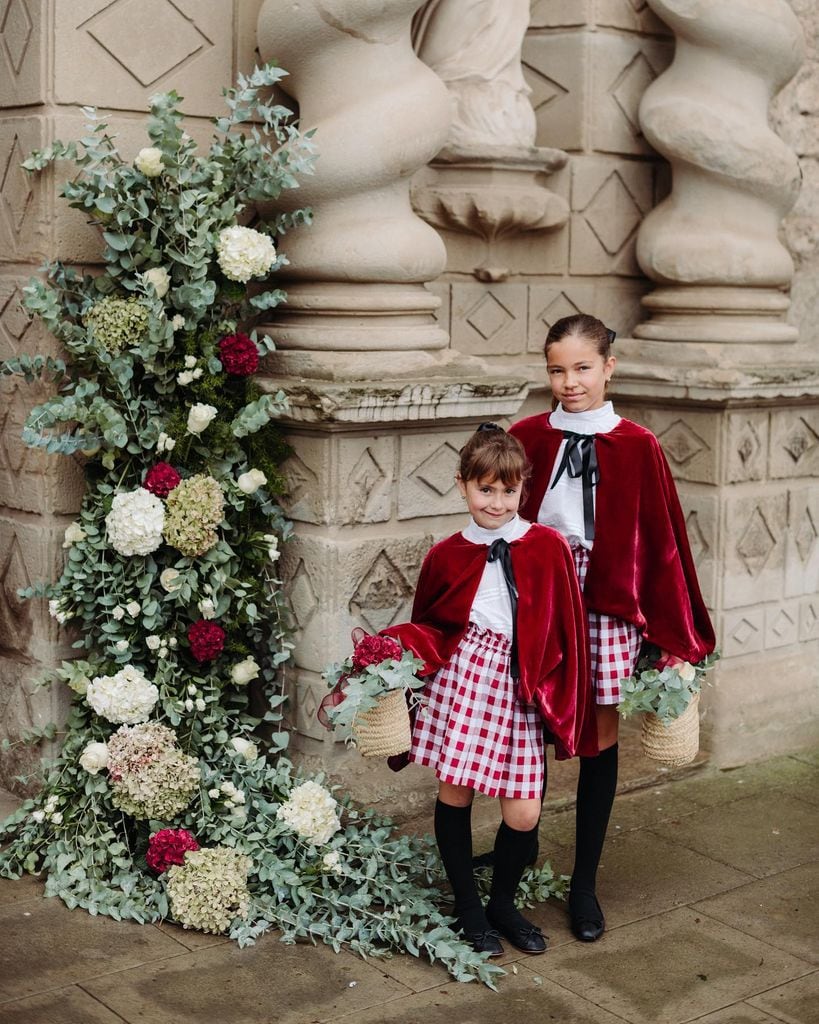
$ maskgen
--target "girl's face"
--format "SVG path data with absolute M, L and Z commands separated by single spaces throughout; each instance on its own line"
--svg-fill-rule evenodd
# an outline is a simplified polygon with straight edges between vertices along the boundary
M 570 336 L 550 344 L 547 355 L 547 370 L 553 394 L 567 412 L 584 412 L 601 408 L 605 401 L 605 388 L 612 375 L 616 361 L 614 355 L 605 360 L 598 352 L 595 342 L 581 336 Z
M 461 493 L 466 499 L 468 510 L 477 524 L 486 529 L 496 529 L 511 521 L 517 513 L 521 497 L 522 481 L 511 485 L 506 484 L 500 479 L 490 480 L 486 477 L 464 481 L 460 477 L 456 477 L 456 482 Z

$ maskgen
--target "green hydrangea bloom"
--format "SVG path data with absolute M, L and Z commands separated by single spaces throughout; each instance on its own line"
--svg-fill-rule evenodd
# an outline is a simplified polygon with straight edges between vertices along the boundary
M 192 928 L 211 933 L 225 933 L 235 918 L 247 918 L 250 897 L 247 885 L 247 875 L 252 863 L 249 857 L 223 845 L 186 852 L 183 865 L 172 865 L 167 874 L 167 891 L 173 916 L 185 928 Z
M 126 299 L 106 297 L 95 303 L 84 316 L 83 323 L 93 331 L 94 338 L 108 351 L 116 353 L 124 347 L 137 345 L 143 340 L 148 328 L 148 309 L 134 297 Z
M 213 477 L 200 474 L 184 480 L 171 491 L 167 499 L 164 532 L 166 542 L 188 557 L 197 557 L 209 550 L 219 540 L 215 528 L 223 519 L 224 501 L 223 493 L 219 484 Z

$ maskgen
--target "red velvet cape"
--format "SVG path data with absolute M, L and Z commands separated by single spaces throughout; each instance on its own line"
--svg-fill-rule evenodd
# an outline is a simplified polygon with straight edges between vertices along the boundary
M 556 757 L 563 759 L 577 755 L 592 756 L 597 753 L 596 719 L 589 679 L 585 613 L 569 546 L 557 531 L 535 523 L 521 539 L 510 542 L 510 552 L 519 596 L 517 618 L 518 653 L 520 669 L 519 698 L 537 706 L 555 744 Z M 468 628 L 470 611 L 487 561 L 488 546 L 468 541 L 459 533 L 436 544 L 427 554 L 420 573 L 410 623 L 394 625 L 380 632 L 395 638 L 425 662 L 424 675 L 435 672 L 448 663 Z
M 646 640 L 684 660 L 696 663 L 715 648 L 715 634 L 699 588 L 677 490 L 659 441 L 649 430 L 624 418 L 610 432 L 596 435 L 596 448 L 601 478 L 596 487 L 595 536 L 585 583 L 584 598 L 588 609 L 620 618 L 638 626 Z M 532 472 L 520 511 L 522 516 L 535 522 L 563 439 L 562 431 L 551 426 L 548 412 L 523 419 L 509 429 L 522 443 L 531 462 Z

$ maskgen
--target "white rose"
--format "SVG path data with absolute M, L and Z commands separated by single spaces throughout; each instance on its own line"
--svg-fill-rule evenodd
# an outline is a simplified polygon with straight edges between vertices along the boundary
M 176 589 L 179 584 L 177 582 L 182 574 L 174 568 L 166 568 L 160 575 L 159 579 L 161 587 L 167 592 L 171 592 Z
M 253 277 L 260 277 L 268 273 L 276 259 L 276 250 L 271 238 L 253 229 L 240 226 L 234 226 L 221 230 L 217 244 L 217 257 L 220 268 L 228 279 L 245 283 Z
M 134 162 L 137 169 L 147 177 L 151 178 L 161 175 L 164 168 L 161 151 L 155 147 L 147 147 L 140 150 Z
M 48 797 L 44 805 L 44 809 L 47 814 L 51 814 L 55 810 L 57 806 L 57 797 L 53 795 Z
M 122 653 L 126 652 L 129 648 L 129 644 L 127 640 L 122 639 L 116 642 L 114 646 L 116 651 Z
M 338 850 L 333 850 L 322 857 L 322 865 L 325 870 L 334 873 L 339 873 L 341 866 L 341 858 Z
M 245 793 L 237 789 L 231 796 L 231 802 L 237 805 L 245 804 L 246 798 Z
M 186 699 L 184 705 L 186 711 L 190 713 L 194 710 L 194 702 L 190 699 Z
M 280 553 L 278 545 L 278 539 L 274 536 L 268 547 L 268 556 L 271 562 L 277 561 L 280 556 Z
M 169 645 L 171 649 L 175 649 L 177 647 L 178 641 L 176 637 L 171 637 L 168 642 Z
M 167 451 L 170 452 L 175 447 L 176 441 L 163 432 L 160 432 L 159 436 L 158 436 L 156 448 L 159 453 Z
M 164 297 L 167 293 L 169 289 L 171 281 L 170 275 L 166 269 L 162 267 L 153 267 L 140 275 L 141 280 L 147 284 L 152 285 L 158 298 Z
M 196 365 L 197 360 L 195 356 L 191 355 L 187 355 L 184 360 L 184 364 L 187 369 L 193 369 Z
M 184 370 L 177 374 L 176 380 L 179 385 L 183 386 L 187 386 L 195 379 L 192 371 L 188 370 Z
M 185 318 L 180 314 L 175 314 L 171 321 L 171 326 L 174 331 L 181 329 L 185 326 Z
M 230 746 L 247 761 L 254 761 L 258 756 L 258 749 L 256 744 L 251 741 L 241 737 L 236 737 L 231 739 Z
M 101 742 L 92 742 L 86 745 L 79 758 L 80 765 L 90 774 L 95 775 L 102 769 L 107 768 L 109 759 L 109 751 L 107 745 Z
M 689 683 L 695 679 L 696 673 L 694 666 L 688 662 L 683 662 L 676 666 L 679 676 L 684 682 Z
M 113 608 L 111 612 L 112 618 L 116 621 L 120 621 L 124 618 L 125 614 L 125 607 L 117 605 Z
M 215 616 L 215 604 L 210 598 L 206 598 L 198 602 L 198 610 L 204 619 L 213 619 Z
M 83 696 L 86 694 L 88 686 L 91 680 L 86 676 L 82 674 L 77 676 L 73 676 L 67 684 L 71 690 L 79 695 Z
M 140 487 L 133 491 L 117 494 L 113 499 L 111 510 L 105 519 L 109 542 L 118 553 L 126 556 L 150 554 L 161 545 L 164 525 L 164 505 L 160 499 L 144 488 Z
M 141 611 L 141 606 L 139 602 L 135 601 L 130 601 L 125 607 L 126 612 L 132 617 L 136 617 Z
M 161 638 L 157 635 L 150 635 L 146 637 L 146 645 L 150 651 L 156 651 L 160 649 L 161 643 Z
M 201 698 L 197 698 L 195 702 L 196 711 L 203 712 L 206 710 L 206 704 L 205 700 Z
M 194 434 L 199 434 L 206 429 L 217 414 L 217 409 L 212 405 L 201 403 L 196 403 L 190 409 L 187 421 L 187 431 Z
M 254 468 L 238 476 L 237 485 L 242 492 L 249 495 L 254 493 L 259 487 L 264 486 L 267 482 L 266 474 L 259 470 Z
M 63 822 L 63 814 L 60 812 L 56 812 L 52 814 L 50 819 L 52 823 L 59 825 Z
M 69 548 L 75 543 L 82 541 L 87 536 L 78 523 L 74 522 L 67 527 L 64 534 L 63 548 Z
M 39 809 L 32 812 L 31 817 L 34 821 L 38 823 L 42 823 L 45 819 L 45 811 Z
M 258 677 L 260 671 L 260 667 L 253 657 L 249 657 L 234 665 L 231 671 L 231 677 L 234 683 L 238 685 L 244 685 Z
M 187 692 L 189 696 L 195 697 L 198 692 L 196 686 L 190 682 L 187 687 Z
M 191 375 L 193 380 L 197 380 L 202 377 L 204 372 L 202 368 L 197 368 L 192 371 Z

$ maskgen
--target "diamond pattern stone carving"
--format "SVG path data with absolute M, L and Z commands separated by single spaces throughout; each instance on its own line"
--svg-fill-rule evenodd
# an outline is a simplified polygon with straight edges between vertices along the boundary
M 742 618 L 733 631 L 731 635 L 732 639 L 741 647 L 745 647 L 754 635 L 759 632 L 758 628 L 751 623 L 748 619 Z
M 478 302 L 466 316 L 466 322 L 476 330 L 484 340 L 488 341 L 498 333 L 515 316 L 491 292 L 487 292 Z
M 22 0 L 10 0 L 0 21 L 0 48 L 10 66 L 14 76 L 18 76 L 22 67 L 33 31 L 33 23 L 26 5 Z
M 537 318 L 548 329 L 558 320 L 566 316 L 574 315 L 580 313 L 580 309 L 568 298 L 564 292 L 560 292 L 540 313 Z
M 804 506 L 794 532 L 794 541 L 802 562 L 806 564 L 811 556 L 813 548 L 819 533 L 809 508 Z
M 637 113 L 639 102 L 646 89 L 656 77 L 656 73 L 643 53 L 639 52 L 621 73 L 610 90 L 611 94 L 629 125 L 635 133 L 639 133 L 639 125 Z
M 6 643 L 12 644 L 14 650 L 21 651 L 25 650 L 32 629 L 30 612 L 28 604 L 19 598 L 17 592 L 18 588 L 31 587 L 31 581 L 18 537 L 14 535 L 3 560 L 0 570 L 0 635 Z
M 585 209 L 584 218 L 600 243 L 609 255 L 616 255 L 634 234 L 642 219 L 642 211 L 617 171 L 613 171 L 607 178 Z
M 760 508 L 757 506 L 751 516 L 736 547 L 736 551 L 740 556 L 749 574 L 753 577 L 758 576 L 776 545 L 776 540 Z
M 294 453 L 286 461 L 282 467 L 283 474 L 288 483 L 288 492 L 282 503 L 291 513 L 303 500 L 312 506 L 313 499 L 320 491 L 316 473 L 306 465 L 300 457 Z
M 455 486 L 455 474 L 458 463 L 459 453 L 448 441 L 441 445 L 416 468 L 410 476 L 425 484 L 439 496 L 443 497 L 452 491 Z
M 0 179 L 0 207 L 12 235 L 19 234 L 33 198 L 33 192 L 29 180 L 20 165 L 25 158 L 18 136 L 15 133 Z
M 677 419 L 664 431 L 658 434 L 664 450 L 671 460 L 678 466 L 682 466 L 689 462 L 702 451 L 709 448 L 707 442 L 702 438 L 681 419 Z
M 370 501 L 379 484 L 387 477 L 371 450 L 368 446 L 356 461 L 347 481 L 343 484 L 344 490 L 344 502 L 347 507 L 347 518 L 353 521 L 360 521 L 365 517 Z
M 793 460 L 794 464 L 798 464 L 803 457 L 814 449 L 819 441 L 819 437 L 809 424 L 801 416 L 789 431 L 783 444 L 785 450 Z
M 86 32 L 129 73 L 142 87 L 148 87 L 176 69 L 194 55 L 214 45 L 191 19 L 186 18 L 176 6 L 168 0 L 115 0 L 115 2 L 85 24 Z M 149 35 L 145 31 L 146 24 L 152 27 Z
M 784 637 L 793 632 L 796 626 L 794 619 L 789 616 L 786 611 L 782 608 L 771 625 L 772 632 L 779 638 Z
M 742 428 L 737 448 L 737 452 L 744 467 L 757 455 L 761 447 L 758 435 L 753 426 L 748 420 Z
M 318 607 L 318 599 L 303 558 L 299 563 L 288 588 L 290 596 L 293 613 L 299 629 L 303 630 L 310 622 Z
M 710 547 L 699 524 L 697 511 L 691 511 L 686 519 L 686 528 L 693 557 L 696 565 L 699 566 L 703 558 L 708 554 Z
M 375 559 L 358 586 L 350 602 L 349 608 L 352 615 L 362 619 L 370 629 L 376 632 L 397 621 L 403 609 L 413 593 L 413 589 L 402 572 L 388 556 L 383 549 Z
M 19 289 L 15 283 L 7 284 L 0 281 L 0 338 L 4 343 L 0 348 L 0 358 L 19 353 L 22 349 L 21 342 L 31 323 L 21 305 L 22 295 Z
M 530 101 L 534 110 L 539 111 L 546 107 L 557 99 L 567 94 L 569 90 L 527 62 L 523 61 L 521 67 L 525 69 L 527 82 L 531 89 Z

